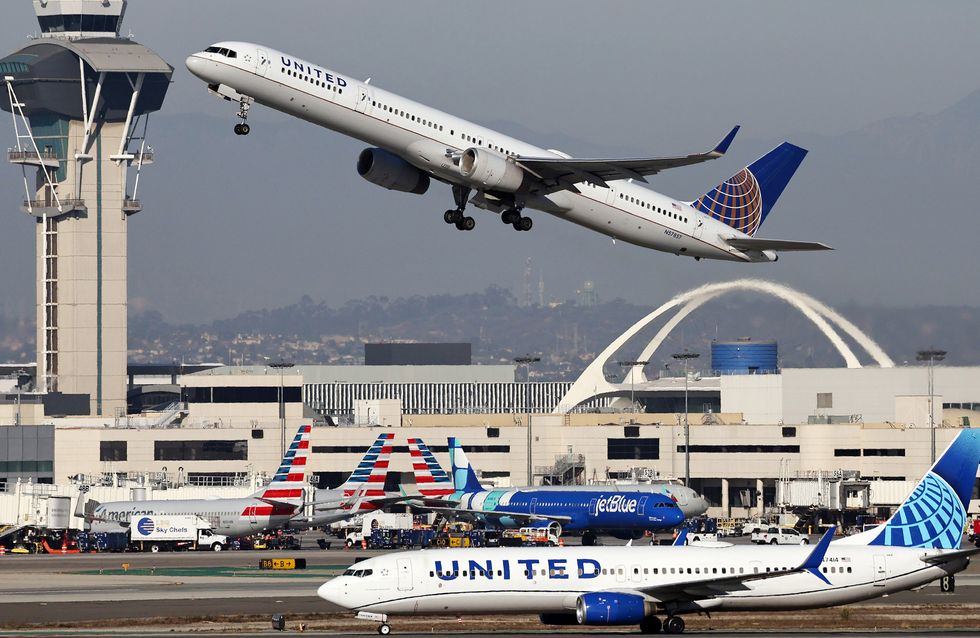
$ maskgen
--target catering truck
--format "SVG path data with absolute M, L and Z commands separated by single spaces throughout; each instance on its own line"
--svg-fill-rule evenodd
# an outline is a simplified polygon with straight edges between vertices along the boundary
M 187 549 L 201 549 L 220 551 L 228 547 L 228 537 L 212 533 L 211 524 L 196 515 L 147 515 L 135 517 L 130 526 L 130 546 L 140 551 L 158 552 L 163 551 L 175 551 Z

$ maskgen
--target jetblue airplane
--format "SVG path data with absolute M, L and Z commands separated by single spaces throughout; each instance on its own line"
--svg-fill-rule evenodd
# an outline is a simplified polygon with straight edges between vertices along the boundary
M 683 614 L 707 612 L 791 610 L 837 606 L 917 588 L 963 570 L 980 548 L 959 549 L 980 458 L 980 430 L 963 429 L 919 483 L 913 492 L 886 523 L 857 535 L 832 542 L 833 528 L 814 546 L 744 546 L 713 547 L 683 546 L 445 549 L 393 553 L 363 561 L 321 586 L 317 595 L 331 603 L 357 612 L 358 618 L 380 622 L 379 633 L 389 633 L 388 615 L 479 613 L 483 614 L 538 613 L 545 624 L 638 625 L 644 633 L 681 633 L 684 629 Z
M 462 448 L 455 437 L 449 437 L 449 446 L 453 491 L 444 498 L 425 498 L 411 506 L 421 510 L 438 512 L 452 518 L 467 518 L 506 528 L 525 527 L 544 527 L 559 537 L 563 531 L 583 531 L 583 544 L 595 544 L 597 533 L 606 533 L 622 538 L 639 538 L 645 531 L 670 529 L 683 522 L 684 516 L 672 499 L 662 494 L 607 491 L 575 490 L 542 492 L 524 488 L 486 490 L 480 483 Z M 437 482 L 422 482 L 419 493 L 434 494 L 449 488 L 439 488 Z M 411 451 L 426 449 L 421 439 L 411 439 L 409 443 Z
M 465 213 L 467 203 L 499 215 L 502 221 L 520 231 L 531 230 L 533 220 L 523 214 L 526 208 L 542 211 L 622 241 L 678 255 L 743 262 L 776 262 L 778 251 L 821 250 L 830 248 L 820 243 L 759 238 L 755 235 L 808 151 L 786 142 L 693 201 L 681 201 L 642 187 L 637 183 L 665 169 L 694 164 L 723 156 L 740 127 L 735 127 L 710 151 L 683 156 L 633 159 L 574 158 L 558 150 L 546 150 L 397 95 L 326 68 L 260 45 L 241 42 L 220 42 L 186 58 L 188 70 L 208 84 L 211 93 L 240 105 L 235 133 L 246 136 L 250 129 L 247 120 L 252 103 L 258 103 L 368 143 L 356 162 L 358 174 L 374 184 L 391 190 L 419 194 L 426 193 L 432 179 L 451 185 L 455 204 L 442 218 L 460 230 L 473 230 L 476 221 Z

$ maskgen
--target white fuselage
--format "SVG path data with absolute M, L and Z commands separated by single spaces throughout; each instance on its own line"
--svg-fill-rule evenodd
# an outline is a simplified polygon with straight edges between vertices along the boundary
M 440 613 L 572 613 L 578 596 L 592 591 L 613 590 L 637 593 L 642 589 L 718 577 L 793 570 L 813 550 L 808 547 L 634 547 L 598 547 L 459 549 L 427 550 L 396 553 L 358 562 L 351 569 L 371 572 L 370 576 L 339 576 L 321 586 L 317 593 L 327 601 L 352 610 L 391 614 Z M 743 586 L 673 608 L 679 613 L 707 610 L 784 610 L 841 605 L 918 587 L 963 569 L 969 560 L 958 557 L 941 566 L 922 562 L 921 556 L 939 554 L 941 550 L 862 546 L 836 546 L 831 543 L 819 570 L 829 584 L 810 572 L 795 572 L 771 578 L 745 581 Z
M 93 532 L 125 531 L 126 527 L 136 517 L 150 515 L 195 515 L 209 522 L 213 532 L 232 537 L 245 536 L 266 530 L 284 527 L 299 511 L 299 505 L 292 509 L 279 505 L 274 506 L 257 498 L 245 497 L 241 498 L 134 501 L 111 502 L 99 504 L 94 511 L 95 519 L 90 527 Z
M 322 67 L 258 45 L 240 42 L 223 42 L 213 46 L 235 50 L 236 58 L 205 52 L 195 54 L 187 59 L 188 69 L 226 97 L 247 96 L 264 105 L 395 153 L 416 167 L 448 183 L 466 185 L 457 162 L 461 152 L 473 147 L 504 156 L 563 157 L 559 152 L 543 149 Z M 774 261 L 776 256 L 769 251 L 741 251 L 727 245 L 723 238 L 747 236 L 684 203 L 629 181 L 612 181 L 605 187 L 583 181 L 576 184 L 580 194 L 565 189 L 542 197 L 533 197 L 524 202 L 528 208 L 540 210 L 622 241 L 678 255 L 737 261 Z M 474 204 L 498 212 L 493 203 L 477 196 Z

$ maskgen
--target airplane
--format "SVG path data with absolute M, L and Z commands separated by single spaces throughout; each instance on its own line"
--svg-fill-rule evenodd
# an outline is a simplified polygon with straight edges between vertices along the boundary
M 449 443 L 453 492 L 442 498 L 424 498 L 409 503 L 415 509 L 440 513 L 451 518 L 466 518 L 505 528 L 534 527 L 546 528 L 557 537 L 564 531 L 583 531 L 583 544 L 595 544 L 597 533 L 607 533 L 620 538 L 638 538 L 649 530 L 671 529 L 684 521 L 684 516 L 672 499 L 662 494 L 609 491 L 574 490 L 545 492 L 521 488 L 486 490 L 481 484 L 457 439 L 450 436 Z M 428 487 L 438 483 L 424 483 L 421 489 L 431 494 L 436 490 L 444 491 L 449 488 Z M 418 438 L 409 441 L 410 450 L 421 449 L 426 445 Z
M 359 155 L 356 165 L 359 176 L 376 185 L 400 192 L 424 194 L 433 179 L 451 186 L 456 208 L 444 212 L 443 221 L 465 231 L 475 228 L 475 219 L 465 214 L 467 203 L 500 215 L 500 219 L 519 231 L 531 230 L 533 222 L 524 209 L 539 210 L 621 241 L 677 255 L 742 262 L 774 262 L 778 251 L 830 250 L 823 243 L 759 238 L 757 232 L 808 151 L 785 142 L 706 193 L 687 202 L 643 188 L 639 183 L 665 169 L 695 164 L 724 156 L 739 129 L 737 125 L 710 151 L 671 157 L 622 159 L 610 158 L 576 158 L 557 150 L 547 150 L 383 90 L 367 80 L 363 82 L 261 45 L 244 42 L 219 42 L 185 59 L 188 70 L 206 83 L 211 93 L 240 105 L 235 133 L 246 136 L 251 128 L 247 122 L 252 104 L 258 103 L 371 144 Z
M 93 532 L 125 531 L 134 517 L 149 515 L 165 515 L 194 514 L 210 522 L 214 532 L 233 537 L 249 535 L 270 529 L 285 528 L 299 528 L 324 525 L 381 507 L 393 499 L 385 499 L 384 484 L 387 473 L 393 433 L 381 434 L 343 485 L 333 490 L 314 490 L 312 502 L 304 500 L 310 488 L 304 477 L 308 455 L 311 425 L 302 425 L 292 441 L 271 483 L 250 496 L 242 498 L 124 501 L 100 503 L 92 499 L 85 503 L 83 516 Z M 310 516 L 304 515 L 305 508 L 312 504 L 313 510 Z
M 554 485 L 524 486 L 516 489 L 525 491 L 548 492 L 578 491 L 658 493 L 670 497 L 681 510 L 685 518 L 692 518 L 704 514 L 709 506 L 707 500 L 692 489 L 675 480 L 655 480 L 648 483 L 615 484 L 607 485 L 598 484 L 582 485 Z M 418 492 L 424 496 L 439 498 L 451 495 L 454 491 L 452 479 L 443 469 L 426 444 L 419 438 L 409 438 L 408 443 Z
M 380 622 L 379 633 L 390 633 L 389 615 L 478 613 L 482 614 L 537 613 L 543 623 L 607 626 L 639 625 L 641 632 L 679 634 L 685 629 L 683 614 L 726 611 L 767 611 L 833 607 L 918 588 L 962 571 L 980 548 L 960 549 L 964 526 L 980 459 L 980 430 L 963 429 L 886 523 L 856 535 L 833 541 L 834 528 L 829 529 L 815 546 L 771 546 L 737 545 L 726 547 L 673 546 L 451 549 L 398 552 L 362 561 L 320 587 L 317 594 L 330 603 L 357 612 L 357 618 Z
M 85 503 L 84 517 L 93 532 L 125 531 L 134 517 L 160 515 L 195 515 L 210 522 L 213 532 L 233 537 L 249 535 L 266 530 L 284 527 L 302 511 L 307 485 L 305 478 L 306 461 L 308 457 L 311 425 L 301 425 L 289 446 L 273 479 L 267 486 L 247 497 L 237 498 L 127 501 L 101 503 L 91 499 Z

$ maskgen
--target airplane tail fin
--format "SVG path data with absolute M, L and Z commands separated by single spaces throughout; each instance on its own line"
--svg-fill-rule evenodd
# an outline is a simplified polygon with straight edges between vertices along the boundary
M 455 437 L 449 437 L 448 441 L 454 488 L 458 491 L 473 492 L 485 491 L 474 471 L 459 442 Z
M 691 206 L 745 234 L 752 236 L 764 222 L 773 206 L 794 174 L 807 153 L 806 149 L 785 142 L 693 202 Z
M 302 502 L 307 484 L 305 478 L 305 473 L 309 448 L 311 425 L 301 425 L 288 448 L 272 481 L 264 488 L 252 495 L 256 498 L 290 502 L 297 501 Z
M 921 548 L 957 549 L 961 543 L 967 512 L 980 463 L 980 429 L 963 429 L 920 481 L 914 490 L 887 522 L 872 529 L 841 540 L 840 544 L 876 545 Z
M 385 497 L 385 482 L 387 477 L 394 433 L 382 433 L 367 451 L 355 469 L 341 486 L 345 497 L 352 497 L 356 492 L 360 498 Z
M 416 485 L 419 493 L 423 496 L 431 498 L 439 498 L 453 493 L 453 482 L 451 477 L 446 473 L 422 439 L 418 438 L 409 438 L 408 443 Z

